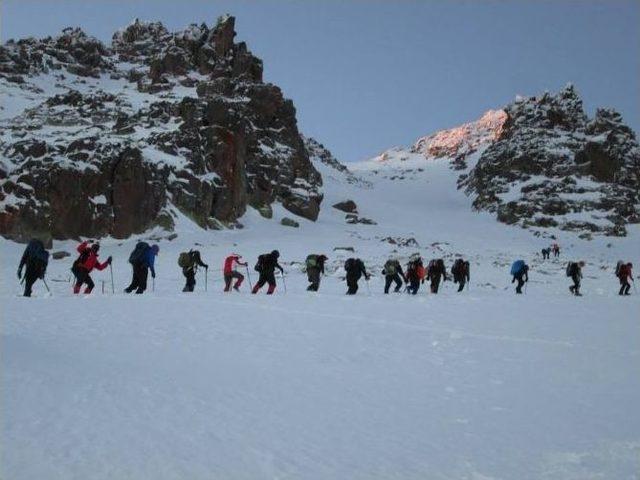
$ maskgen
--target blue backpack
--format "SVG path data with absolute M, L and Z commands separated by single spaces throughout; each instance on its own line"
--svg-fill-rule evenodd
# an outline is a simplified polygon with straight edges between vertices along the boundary
M 511 269 L 511 275 L 516 275 L 524 269 L 525 263 L 523 260 L 517 260 L 512 264 Z

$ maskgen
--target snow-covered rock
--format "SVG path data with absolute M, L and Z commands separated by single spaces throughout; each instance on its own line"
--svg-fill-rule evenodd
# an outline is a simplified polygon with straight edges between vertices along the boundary
M 277 201 L 292 213 L 315 221 L 322 198 L 322 179 L 310 160 L 303 138 L 298 131 L 293 102 L 284 98 L 279 87 L 262 82 L 262 62 L 251 54 L 244 43 L 235 43 L 234 17 L 222 16 L 214 27 L 192 25 L 183 31 L 171 33 L 161 24 L 136 21 L 114 35 L 112 45 L 106 46 L 78 29 L 66 29 L 59 37 L 10 41 L 0 48 L 0 90 L 3 96 L 0 128 L 0 235 L 24 241 L 33 236 L 58 239 L 110 235 L 122 238 L 158 225 L 171 230 L 175 222 L 174 207 L 205 228 L 236 225 L 249 205 L 264 211 Z

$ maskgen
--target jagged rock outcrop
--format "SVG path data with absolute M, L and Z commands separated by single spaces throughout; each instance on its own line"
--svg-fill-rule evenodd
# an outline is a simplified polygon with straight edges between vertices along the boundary
M 573 86 L 569 85 L 555 95 L 545 94 L 539 97 L 519 99 L 505 108 L 507 118 L 497 139 L 489 144 L 467 176 L 463 176 L 460 183 L 474 198 L 474 208 L 496 212 L 498 220 L 508 224 L 516 224 L 526 227 L 556 227 L 566 230 L 619 236 L 626 235 L 626 224 L 640 222 L 640 150 L 634 132 L 623 123 L 621 116 L 613 110 L 599 109 L 591 121 L 583 111 L 582 101 Z
M 120 238 L 158 226 L 171 229 L 179 211 L 206 228 L 234 226 L 250 205 L 262 212 L 270 212 L 272 203 L 279 202 L 292 213 L 315 221 L 322 201 L 322 179 L 310 160 L 306 141 L 298 131 L 295 108 L 277 86 L 262 81 L 262 61 L 252 55 L 243 42 L 235 43 L 235 18 L 223 15 L 212 29 L 204 24 L 171 33 L 160 23 L 135 22 L 115 34 L 110 47 L 76 29 L 67 29 L 57 38 L 13 40 L 0 47 L 0 88 L 3 98 L 0 115 L 0 234 L 21 241 L 33 235 L 58 239 L 108 235 Z

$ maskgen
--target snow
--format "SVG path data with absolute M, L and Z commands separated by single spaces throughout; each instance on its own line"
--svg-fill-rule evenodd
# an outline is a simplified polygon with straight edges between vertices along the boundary
M 640 467 L 639 296 L 619 297 L 613 267 L 620 258 L 637 263 L 638 225 L 629 227 L 629 237 L 581 240 L 573 233 L 550 229 L 538 239 L 529 231 L 499 224 L 491 214 L 473 212 L 470 199 L 456 188 L 457 174 L 445 158 L 427 161 L 419 154 L 404 154 L 404 160 L 372 161 L 353 166 L 360 183 L 318 161 L 325 197 L 318 222 L 302 221 L 299 228 L 281 227 L 276 220 L 292 214 L 276 203 L 269 221 L 252 208 L 240 219 L 245 228 L 206 232 L 175 209 L 177 239 L 169 241 L 160 229 L 127 240 L 101 239 L 101 259 L 113 255 L 114 295 L 108 270 L 92 273 L 97 286 L 93 295 L 73 297 L 68 280 L 76 242 L 54 242 L 53 251 L 67 250 L 72 257 L 51 261 L 47 276 L 51 296 L 38 281 L 33 299 L 21 298 L 15 271 L 23 246 L 0 239 L 2 386 L 2 477 L 12 479 L 123 478 L 150 479 L 261 478 L 542 479 L 637 478 Z M 471 287 L 458 295 L 448 281 L 440 294 L 383 295 L 380 269 L 390 254 L 405 260 L 417 251 L 426 259 L 442 255 L 449 267 L 458 254 L 471 261 Z M 238 251 L 253 265 L 258 254 L 278 248 L 288 276 L 273 295 L 222 294 L 221 268 L 225 255 Z M 155 290 L 138 297 L 120 293 L 129 280 L 128 254 L 139 239 L 160 238 Z M 184 279 L 177 265 L 178 253 L 196 247 L 210 266 L 207 293 L 202 270 L 194 294 L 181 294 Z M 351 255 L 362 257 L 374 278 L 354 297 L 345 297 L 342 264 Z M 319 294 L 307 293 L 302 264 L 308 253 L 325 253 L 331 258 Z M 570 297 L 564 268 L 568 259 L 586 259 L 583 298 Z M 508 270 L 514 258 L 524 258 L 532 268 L 526 295 L 514 296 Z M 332 204 L 349 198 L 357 202 L 359 215 L 374 219 L 378 225 L 349 225 Z M 554 234 L 562 249 L 561 259 L 543 261 L 537 252 L 551 242 Z M 382 239 L 414 237 L 421 247 L 399 247 Z M 171 161 L 153 151 L 154 161 Z M 354 255 L 334 247 L 354 247 Z

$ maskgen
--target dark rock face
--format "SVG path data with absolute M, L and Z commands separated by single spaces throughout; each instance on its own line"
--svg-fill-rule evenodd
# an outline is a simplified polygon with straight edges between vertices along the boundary
M 475 195 L 474 208 L 495 212 L 499 221 L 529 227 L 558 227 L 565 230 L 582 231 L 617 236 L 626 235 L 625 224 L 640 222 L 640 148 L 632 130 L 624 124 L 620 115 L 613 110 L 599 109 L 591 121 L 585 115 L 580 97 L 572 86 L 568 86 L 556 95 L 547 94 L 518 101 L 506 107 L 507 118 L 500 138 L 490 144 L 467 176 L 461 177 L 460 185 L 466 188 L 467 193 Z
M 109 235 L 120 239 L 156 226 L 171 229 L 179 212 L 206 228 L 239 227 L 238 221 L 249 205 L 270 216 L 272 202 L 279 202 L 293 214 L 316 220 L 322 199 L 322 178 L 311 162 L 305 140 L 298 131 L 295 108 L 277 86 L 262 82 L 262 62 L 248 51 L 245 43 L 235 43 L 234 18 L 224 15 L 212 29 L 203 23 L 172 34 L 160 23 L 135 22 L 115 34 L 110 48 L 77 29 L 67 29 L 57 38 L 10 41 L 0 48 L 0 89 L 10 97 L 23 98 L 26 108 L 0 110 L 0 235 L 23 241 L 34 235 L 57 239 Z M 52 83 L 51 92 L 42 90 L 43 79 Z
M 356 203 L 352 200 L 344 200 L 346 201 L 339 202 L 333 205 L 333 209 L 334 208 L 343 212 L 348 213 L 357 213 L 357 207 Z

